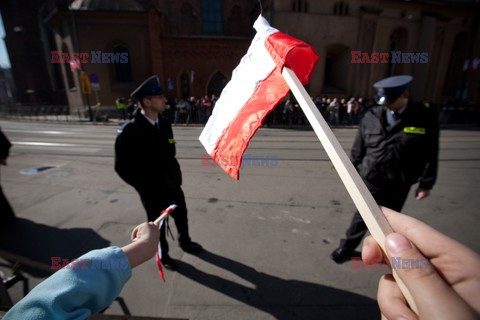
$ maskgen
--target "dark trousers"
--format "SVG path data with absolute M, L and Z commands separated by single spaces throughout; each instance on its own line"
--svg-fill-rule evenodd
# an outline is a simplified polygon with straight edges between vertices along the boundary
M 186 204 L 184 194 L 180 186 L 167 190 L 166 191 L 162 190 L 162 191 L 157 190 L 140 193 L 141 200 L 147 214 L 148 221 L 153 221 L 157 219 L 162 211 L 172 204 L 176 204 L 177 208 L 170 214 L 174 220 L 177 231 L 177 238 L 180 243 L 183 243 L 191 241 L 189 234 L 187 212 Z M 167 254 L 169 250 L 166 234 L 166 222 L 165 220 L 160 230 L 160 238 L 162 254 Z
M 0 227 L 6 225 L 10 224 L 15 218 L 15 216 L 13 210 L 3 192 L 3 190 L 1 186 L 0 187 Z
M 126 120 L 127 116 L 126 118 L 126 109 L 124 108 L 122 109 L 117 109 L 117 112 L 118 110 L 120 120 Z
M 409 192 L 411 185 L 400 185 L 388 188 L 382 188 L 371 185 L 367 183 L 367 186 L 378 205 L 390 208 L 396 211 L 401 211 Z M 347 249 L 354 250 L 361 242 L 368 229 L 358 211 L 356 211 L 352 219 L 350 226 L 346 232 L 346 238 L 340 241 L 340 247 Z

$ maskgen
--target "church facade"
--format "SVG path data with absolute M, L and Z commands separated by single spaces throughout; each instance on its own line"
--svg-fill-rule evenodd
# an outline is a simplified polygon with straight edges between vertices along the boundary
M 6 40 L 19 102 L 61 104 L 69 104 L 72 111 L 96 104 L 112 105 L 118 97 L 128 97 L 130 92 L 148 76 L 155 74 L 159 76 L 169 99 L 218 95 L 230 78 L 232 71 L 245 53 L 254 34 L 253 23 L 260 13 L 259 0 L 114 0 L 110 1 L 90 0 L 75 0 L 65 6 L 65 1 L 4 0 L 0 5 L 7 35 Z M 414 77 L 411 93 L 415 99 L 424 99 L 434 102 L 457 99 L 479 101 L 480 83 L 478 68 L 480 43 L 478 5 L 469 0 L 450 1 L 350 0 L 339 1 L 287 0 L 262 0 L 262 13 L 273 26 L 312 45 L 321 56 L 308 88 L 312 96 L 325 95 L 334 97 L 371 96 L 374 92 L 372 83 L 390 75 L 409 74 Z M 77 56 L 80 61 L 78 65 L 65 61 Z M 28 14 L 34 21 L 25 19 Z

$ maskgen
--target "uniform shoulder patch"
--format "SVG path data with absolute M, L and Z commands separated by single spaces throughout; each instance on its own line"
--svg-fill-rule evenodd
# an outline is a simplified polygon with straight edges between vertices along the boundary
M 413 134 L 419 134 L 424 135 L 426 133 L 426 129 L 425 128 L 417 127 L 405 127 L 403 131 L 406 133 Z

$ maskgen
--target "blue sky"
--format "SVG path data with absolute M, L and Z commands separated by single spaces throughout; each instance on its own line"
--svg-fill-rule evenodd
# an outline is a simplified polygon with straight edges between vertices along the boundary
M 3 20 L 0 12 L 0 66 L 3 68 L 10 68 L 10 63 L 4 41 L 5 33 L 3 24 Z

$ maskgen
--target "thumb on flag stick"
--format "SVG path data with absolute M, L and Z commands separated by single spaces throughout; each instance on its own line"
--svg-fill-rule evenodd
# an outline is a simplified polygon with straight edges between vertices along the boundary
M 385 239 L 387 235 L 393 231 L 373 197 L 355 168 L 326 122 L 321 115 L 296 75 L 291 69 L 284 67 L 282 73 L 284 78 L 301 107 L 328 155 L 369 230 L 371 234 L 385 253 Z M 395 269 L 392 269 L 393 275 L 405 298 L 413 311 L 418 314 L 418 310 L 412 297 L 408 289 L 398 276 Z

